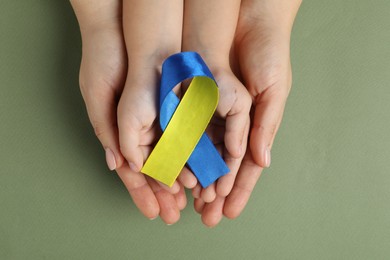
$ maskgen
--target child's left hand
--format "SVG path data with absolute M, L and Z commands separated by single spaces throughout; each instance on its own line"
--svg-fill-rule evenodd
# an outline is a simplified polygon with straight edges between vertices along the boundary
M 209 203 L 213 201 L 218 197 L 226 197 L 230 192 L 233 186 L 237 173 L 246 150 L 249 127 L 250 125 L 249 114 L 252 101 L 247 91 L 240 81 L 234 76 L 230 69 L 222 66 L 216 66 L 218 69 L 214 69 L 213 62 L 209 62 L 213 74 L 219 87 L 220 95 L 219 103 L 216 112 L 209 125 L 206 131 L 208 135 L 216 146 L 230 170 L 230 172 L 205 189 L 201 188 L 200 184 L 194 187 L 192 195 L 196 198 L 201 198 L 204 202 Z M 183 176 L 189 176 L 189 170 L 185 167 L 179 177 L 184 186 L 189 186 Z

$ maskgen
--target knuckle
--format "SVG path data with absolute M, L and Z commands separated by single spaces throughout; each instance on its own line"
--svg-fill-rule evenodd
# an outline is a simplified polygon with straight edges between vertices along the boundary
M 85 73 L 80 73 L 79 78 L 79 84 L 81 93 L 84 99 L 88 101 L 94 101 L 92 100 L 106 102 L 110 100 L 114 100 L 116 98 L 116 94 L 113 87 L 103 79 L 101 78 L 93 78 L 87 77 L 83 74 Z
M 104 122 L 101 120 L 91 119 L 91 123 L 94 130 L 95 135 L 99 138 L 107 135 L 111 137 L 112 134 L 114 130 L 118 127 L 115 121 L 111 122 L 109 121 L 111 120 L 105 120 L 108 122 Z M 96 115 L 92 116 L 95 117 Z
M 84 99 L 85 99 L 87 94 L 87 90 L 85 80 L 82 74 L 80 74 L 79 77 L 79 85 L 81 93 Z
M 229 153 L 225 153 L 224 155 L 224 159 L 226 163 L 230 165 L 234 165 L 240 163 L 240 158 L 236 158 L 228 152 Z
M 93 121 L 92 124 L 94 131 L 95 135 L 100 139 L 106 132 L 106 127 L 105 127 L 101 124 L 95 121 Z
M 250 94 L 248 93 L 250 92 L 245 91 L 243 95 L 243 99 L 246 110 L 248 110 L 249 111 L 251 107 L 252 103 L 252 98 Z
M 258 89 L 256 90 L 261 90 L 257 88 L 260 88 L 262 90 L 274 85 L 278 82 L 281 77 L 282 76 L 279 68 L 272 66 L 264 70 L 259 70 L 257 73 L 253 73 L 250 82 L 253 83 L 252 87 Z
M 117 131 L 117 125 L 115 122 L 109 123 L 97 123 L 97 121 L 92 121 L 92 125 L 95 136 L 97 137 L 104 147 L 113 143 L 113 140 L 115 140 L 115 137 L 114 132 Z
M 273 123 L 269 125 L 266 126 L 262 124 L 258 124 L 254 123 L 253 128 L 257 130 L 259 132 L 265 135 L 269 136 L 273 136 L 275 135 L 277 131 L 278 125 L 277 123 Z
M 120 144 L 120 146 L 119 147 L 122 154 L 127 160 L 131 157 L 131 149 L 128 145 Z
M 273 136 L 276 134 L 277 130 L 278 127 L 276 123 L 272 124 L 269 126 L 269 133 L 272 137 Z
M 267 70 L 262 70 L 257 73 L 253 74 L 249 81 L 249 86 L 248 86 L 251 91 L 251 93 L 255 93 L 255 96 L 267 90 L 271 90 L 276 92 L 281 95 L 287 97 L 291 89 L 292 85 L 292 76 L 291 69 L 286 70 L 285 68 L 280 65 L 270 66 Z

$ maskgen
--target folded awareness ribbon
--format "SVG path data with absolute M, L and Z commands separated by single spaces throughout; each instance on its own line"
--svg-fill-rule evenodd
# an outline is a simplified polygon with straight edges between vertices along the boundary
M 195 175 L 200 183 L 204 188 L 215 182 L 218 178 L 228 173 L 229 169 L 211 141 L 205 132 L 206 128 L 210 121 L 217 106 L 219 98 L 219 90 L 212 74 L 203 60 L 200 55 L 194 52 L 183 52 L 172 55 L 165 60 L 162 67 L 162 72 L 160 86 L 159 106 L 160 110 L 159 119 L 163 134 L 147 159 L 141 171 L 145 174 L 171 187 L 186 163 Z M 178 84 L 185 80 L 192 78 L 192 80 L 181 101 L 172 90 Z

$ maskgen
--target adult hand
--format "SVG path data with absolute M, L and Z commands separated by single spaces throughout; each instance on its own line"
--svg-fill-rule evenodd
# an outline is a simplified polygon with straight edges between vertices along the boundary
M 226 199 L 218 196 L 215 201 L 208 204 L 200 199 L 195 199 L 194 204 L 196 211 L 202 215 L 202 220 L 206 226 L 216 226 L 224 215 L 229 218 L 235 218 L 239 216 L 246 205 L 263 168 L 270 166 L 271 158 L 270 153 L 275 136 L 281 122 L 286 101 L 291 87 L 292 79 L 290 59 L 290 36 L 293 22 L 302 0 L 244 0 L 241 5 L 240 16 L 235 39 L 235 57 L 242 80 L 252 97 L 254 112 L 252 118 L 252 125 L 249 142 L 250 146 L 241 165 L 232 190 Z
M 163 189 L 153 180 L 147 178 L 142 174 L 131 170 L 120 151 L 117 121 L 117 108 L 119 98 L 122 94 L 128 67 L 126 50 L 122 30 L 122 1 L 118 0 L 102 1 L 73 0 L 71 2 L 79 22 L 83 43 L 82 52 L 82 60 L 80 70 L 80 86 L 90 120 L 97 136 L 105 150 L 108 167 L 112 170 L 116 170 L 130 194 L 135 204 L 146 217 L 152 219 L 160 215 L 165 222 L 170 224 L 176 222 L 180 216 L 178 210 L 183 209 L 187 203 L 183 187 L 179 187 L 174 195 Z

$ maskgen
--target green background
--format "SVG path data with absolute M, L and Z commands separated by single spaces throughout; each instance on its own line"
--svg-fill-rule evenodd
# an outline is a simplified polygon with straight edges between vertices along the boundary
M 68 1 L 37 0 L 33 1 L 2 1 L 0 6 L 0 259 L 390 259 L 390 16 L 390 1 L 305 0 L 298 15 L 292 36 L 292 54 L 294 81 L 284 120 L 274 147 L 272 167 L 265 171 L 242 215 L 234 221 L 224 220 L 214 229 L 205 228 L 190 203 L 182 214 L 180 222 L 168 227 L 159 219 L 152 221 L 145 219 L 137 210 L 117 176 L 109 173 L 104 161 L 104 154 L 90 126 L 78 87 L 78 73 L 81 45 L 77 23 Z

